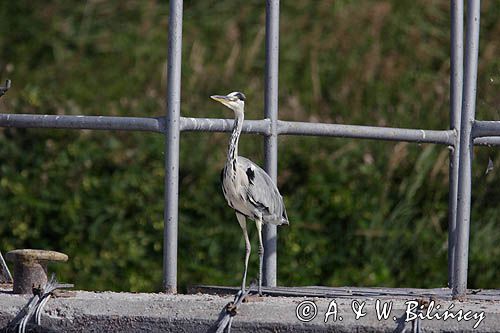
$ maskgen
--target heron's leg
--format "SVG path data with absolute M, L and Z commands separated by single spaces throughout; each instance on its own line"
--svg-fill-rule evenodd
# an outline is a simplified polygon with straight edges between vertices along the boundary
M 259 241 L 259 265 L 258 286 L 258 293 L 261 297 L 262 293 L 262 280 L 263 262 L 264 250 L 262 238 L 262 220 L 261 218 L 256 220 L 256 225 L 258 233 Z
M 251 246 L 246 226 L 246 220 L 245 216 L 239 213 L 236 213 L 237 218 L 240 225 L 243 231 L 245 242 L 245 254 L 244 271 L 242 283 L 242 293 L 246 292 L 245 291 L 246 285 L 246 279 L 248 267 L 249 259 L 251 251 Z

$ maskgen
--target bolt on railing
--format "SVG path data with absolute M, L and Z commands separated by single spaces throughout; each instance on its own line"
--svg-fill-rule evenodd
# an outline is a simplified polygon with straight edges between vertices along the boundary
M 278 120 L 279 11 L 279 0 L 266 0 L 266 58 L 264 119 L 244 121 L 243 133 L 264 134 L 265 168 L 275 182 L 277 177 L 278 135 L 306 135 L 441 144 L 451 147 L 450 158 L 448 272 L 448 285 L 452 288 L 454 298 L 462 298 L 466 295 L 470 214 L 472 151 L 474 145 L 500 145 L 500 122 L 490 121 L 474 121 L 475 107 L 479 33 L 480 0 L 468 0 L 467 11 L 467 30 L 465 48 L 465 77 L 463 65 L 464 52 L 463 41 L 463 0 L 450 0 L 451 15 L 450 130 L 431 130 L 315 123 L 284 121 Z M 157 118 L 85 116 L 0 114 L 0 127 L 45 128 L 146 131 L 165 134 L 165 186 L 164 231 L 163 288 L 166 292 L 175 293 L 177 289 L 178 185 L 180 133 L 190 131 L 213 132 L 230 132 L 234 121 L 227 119 L 189 118 L 180 116 L 181 90 L 181 64 L 183 0 L 170 0 L 168 43 L 167 116 Z M 275 286 L 277 279 L 276 227 L 265 227 L 264 286 Z

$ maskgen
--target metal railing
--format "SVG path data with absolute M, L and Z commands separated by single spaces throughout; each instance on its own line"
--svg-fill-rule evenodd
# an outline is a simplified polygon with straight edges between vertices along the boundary
M 463 39 L 464 11 L 463 0 L 451 0 L 451 64 L 450 87 L 450 130 L 431 130 L 282 121 L 278 119 L 279 13 L 279 0 L 266 0 L 266 54 L 264 119 L 244 121 L 243 132 L 264 135 L 265 159 L 265 169 L 275 182 L 277 177 L 278 135 L 306 135 L 440 144 L 450 146 L 448 283 L 452 288 L 454 298 L 460 298 L 466 295 L 471 194 L 472 145 L 500 145 L 500 122 L 490 121 L 474 121 L 479 35 L 480 0 L 468 0 L 467 11 L 467 27 L 464 64 L 464 43 Z M 168 56 L 167 109 L 166 116 L 157 118 L 47 115 L 0 114 L 0 127 L 51 128 L 140 131 L 158 132 L 165 135 L 165 182 L 163 288 L 166 292 L 175 293 L 177 289 L 178 206 L 179 145 L 181 132 L 192 131 L 215 132 L 230 132 L 234 121 L 225 119 L 188 118 L 180 116 L 181 92 L 181 64 L 183 0 L 170 0 Z M 264 271 L 264 285 L 272 287 L 276 285 L 277 234 L 275 226 L 266 226 L 264 233 L 265 246 Z

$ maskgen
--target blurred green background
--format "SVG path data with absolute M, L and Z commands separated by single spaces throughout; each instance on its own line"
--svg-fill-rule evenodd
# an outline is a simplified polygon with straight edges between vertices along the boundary
M 440 287 L 447 285 L 447 259 L 448 148 L 443 146 L 312 137 L 279 137 L 279 183 L 292 225 L 279 231 L 278 284 L 285 285 Z M 42 248 L 63 251 L 71 257 L 69 263 L 52 266 L 60 280 L 75 283 L 77 288 L 100 290 L 161 291 L 162 261 L 164 137 L 160 134 L 32 129 L 0 129 L 0 249 L 3 253 L 16 248 Z M 449 127 L 449 1 L 413 0 L 372 1 L 281 0 L 279 118 L 286 120 L 436 129 Z M 0 113 L 132 116 L 163 116 L 165 109 L 168 1 L 100 0 L 76 1 L 18 1 L 0 2 L 0 80 L 11 79 L 14 87 L 0 100 Z M 265 58 L 265 4 L 256 0 L 185 0 L 184 7 L 182 94 L 182 115 L 192 117 L 232 117 L 232 113 L 209 99 L 209 95 L 239 90 L 247 94 L 247 119 L 262 119 Z M 219 172 L 224 163 L 228 133 L 184 133 L 181 141 L 179 252 L 179 290 L 191 284 L 239 285 L 242 271 L 244 243 L 233 211 L 226 205 L 219 187 Z M 475 150 L 469 277 L 470 288 L 500 288 L 499 180 L 498 153 L 494 148 L 482 147 Z M 500 120 L 500 1 L 484 1 L 482 7 L 477 117 L 484 120 Z M 263 164 L 262 136 L 243 135 L 239 153 Z M 255 250 L 250 264 L 249 277 L 256 277 L 258 262 Z M 497 168 L 484 175 L 490 157 Z M 250 229 L 254 250 L 257 241 L 253 224 Z

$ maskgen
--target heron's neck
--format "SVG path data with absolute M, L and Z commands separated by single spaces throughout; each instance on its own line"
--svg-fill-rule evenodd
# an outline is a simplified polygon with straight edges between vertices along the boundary
M 239 139 L 241 132 L 244 119 L 244 113 L 241 111 L 235 111 L 235 118 L 234 125 L 231 136 L 228 149 L 227 162 L 228 164 L 232 164 L 236 162 L 236 159 L 238 155 L 238 149 Z

